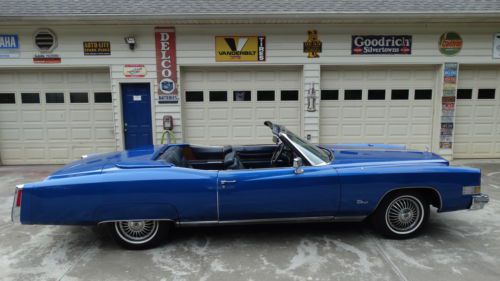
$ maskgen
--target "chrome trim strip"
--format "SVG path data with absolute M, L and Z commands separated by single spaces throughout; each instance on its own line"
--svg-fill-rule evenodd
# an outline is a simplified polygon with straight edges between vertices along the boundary
M 323 166 L 327 165 L 329 163 L 322 161 L 324 162 L 314 165 L 313 164 L 313 162 L 299 149 L 297 147 L 290 139 L 286 133 L 287 132 L 280 132 L 279 134 L 280 138 L 282 136 L 284 136 L 287 140 L 300 155 L 308 161 L 311 166 Z
M 294 223 L 301 222 L 299 223 L 310 222 L 320 222 L 333 221 L 335 217 L 331 216 L 319 216 L 317 217 L 304 217 L 282 218 L 259 219 L 236 220 L 219 221 L 219 224 L 225 225 L 236 224 L 257 224 L 278 223 Z
M 341 216 L 337 217 L 333 216 L 318 216 L 316 217 L 276 218 L 266 219 L 256 219 L 238 220 L 216 221 L 197 221 L 177 222 L 177 225 L 181 227 L 205 226 L 226 225 L 248 225 L 253 224 L 294 223 L 304 223 L 327 222 L 358 222 L 363 220 L 368 216 Z
M 381 198 L 380 198 L 375 207 L 373 210 L 374 211 L 376 210 L 381 202 L 387 194 L 393 191 L 399 190 L 412 189 L 431 189 L 435 191 L 438 195 L 440 203 L 440 208 L 439 206 L 438 211 L 440 211 L 443 205 L 442 203 L 443 203 L 441 195 L 439 191 L 435 188 L 428 186 L 417 186 L 413 187 L 400 187 L 391 189 L 385 192 Z
M 207 226 L 214 226 L 219 224 L 219 222 L 217 221 L 191 221 L 183 222 L 177 221 L 176 224 L 177 225 L 180 227 L 188 227 Z
M 162 221 L 169 221 L 173 222 L 176 220 L 168 219 L 129 219 L 125 220 L 107 220 L 96 223 L 99 225 L 99 224 L 110 223 L 116 222 L 133 221 L 145 221 L 149 220 Z
M 337 222 L 358 222 L 362 221 L 369 216 L 363 215 L 361 216 L 339 216 L 334 218 L 334 221 Z

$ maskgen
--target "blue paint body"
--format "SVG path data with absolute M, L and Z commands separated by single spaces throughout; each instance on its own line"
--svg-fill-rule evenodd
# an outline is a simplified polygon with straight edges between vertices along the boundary
M 152 127 L 151 108 L 150 85 L 145 83 L 133 84 L 126 83 L 121 85 L 122 89 L 123 116 L 125 132 L 124 134 L 125 138 L 125 149 L 132 149 L 145 146 L 152 145 Z
M 462 195 L 462 187 L 480 185 L 480 170 L 473 168 L 449 166 L 447 161 L 430 152 L 408 151 L 389 146 L 352 145 L 324 146 L 332 149 L 335 157 L 329 165 L 304 167 L 304 174 L 295 174 L 293 168 L 246 169 L 242 170 L 201 170 L 178 167 L 166 162 L 153 160 L 169 146 L 165 145 L 93 156 L 70 164 L 55 172 L 44 181 L 26 184 L 23 192 L 21 214 L 21 222 L 25 224 L 59 224 L 88 225 L 110 220 L 151 219 L 169 219 L 180 222 L 213 221 L 326 216 L 366 216 L 373 212 L 384 195 L 395 189 L 424 187 L 433 189 L 439 193 L 441 204 L 439 212 L 466 209 L 471 205 L 471 196 Z M 237 182 L 220 186 L 223 180 Z M 359 205 L 358 200 L 365 202 Z

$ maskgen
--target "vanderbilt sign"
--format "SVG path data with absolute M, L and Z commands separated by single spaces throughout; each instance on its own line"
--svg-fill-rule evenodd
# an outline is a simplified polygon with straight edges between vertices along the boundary
M 215 36 L 215 58 L 217 62 L 236 61 L 265 61 L 266 57 L 265 40 L 265 36 Z

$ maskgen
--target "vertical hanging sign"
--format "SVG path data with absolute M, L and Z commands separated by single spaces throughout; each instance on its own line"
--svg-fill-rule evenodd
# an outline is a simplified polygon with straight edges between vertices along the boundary
M 456 97 L 458 70 L 458 63 L 444 63 L 443 84 L 442 107 L 441 121 L 440 140 L 440 149 L 452 149 L 453 141 L 453 131 L 454 125 L 455 107 Z
M 157 27 L 155 30 L 156 56 L 158 87 L 158 91 L 159 103 L 178 103 L 177 71 L 176 58 L 176 50 L 175 31 L 174 27 Z

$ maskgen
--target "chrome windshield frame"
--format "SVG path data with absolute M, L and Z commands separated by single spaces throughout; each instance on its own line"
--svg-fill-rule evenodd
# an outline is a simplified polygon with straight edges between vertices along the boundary
M 305 159 L 306 159 L 308 163 L 312 166 L 324 166 L 330 164 L 324 161 L 321 161 L 321 163 L 315 164 L 314 163 L 311 159 L 304 154 L 295 142 L 291 141 L 289 137 L 288 136 L 286 131 L 282 131 L 279 133 L 279 137 L 281 138 L 283 137 L 289 143 L 291 144 L 296 151 L 298 153 Z M 306 148 L 301 146 L 302 149 L 308 149 Z

